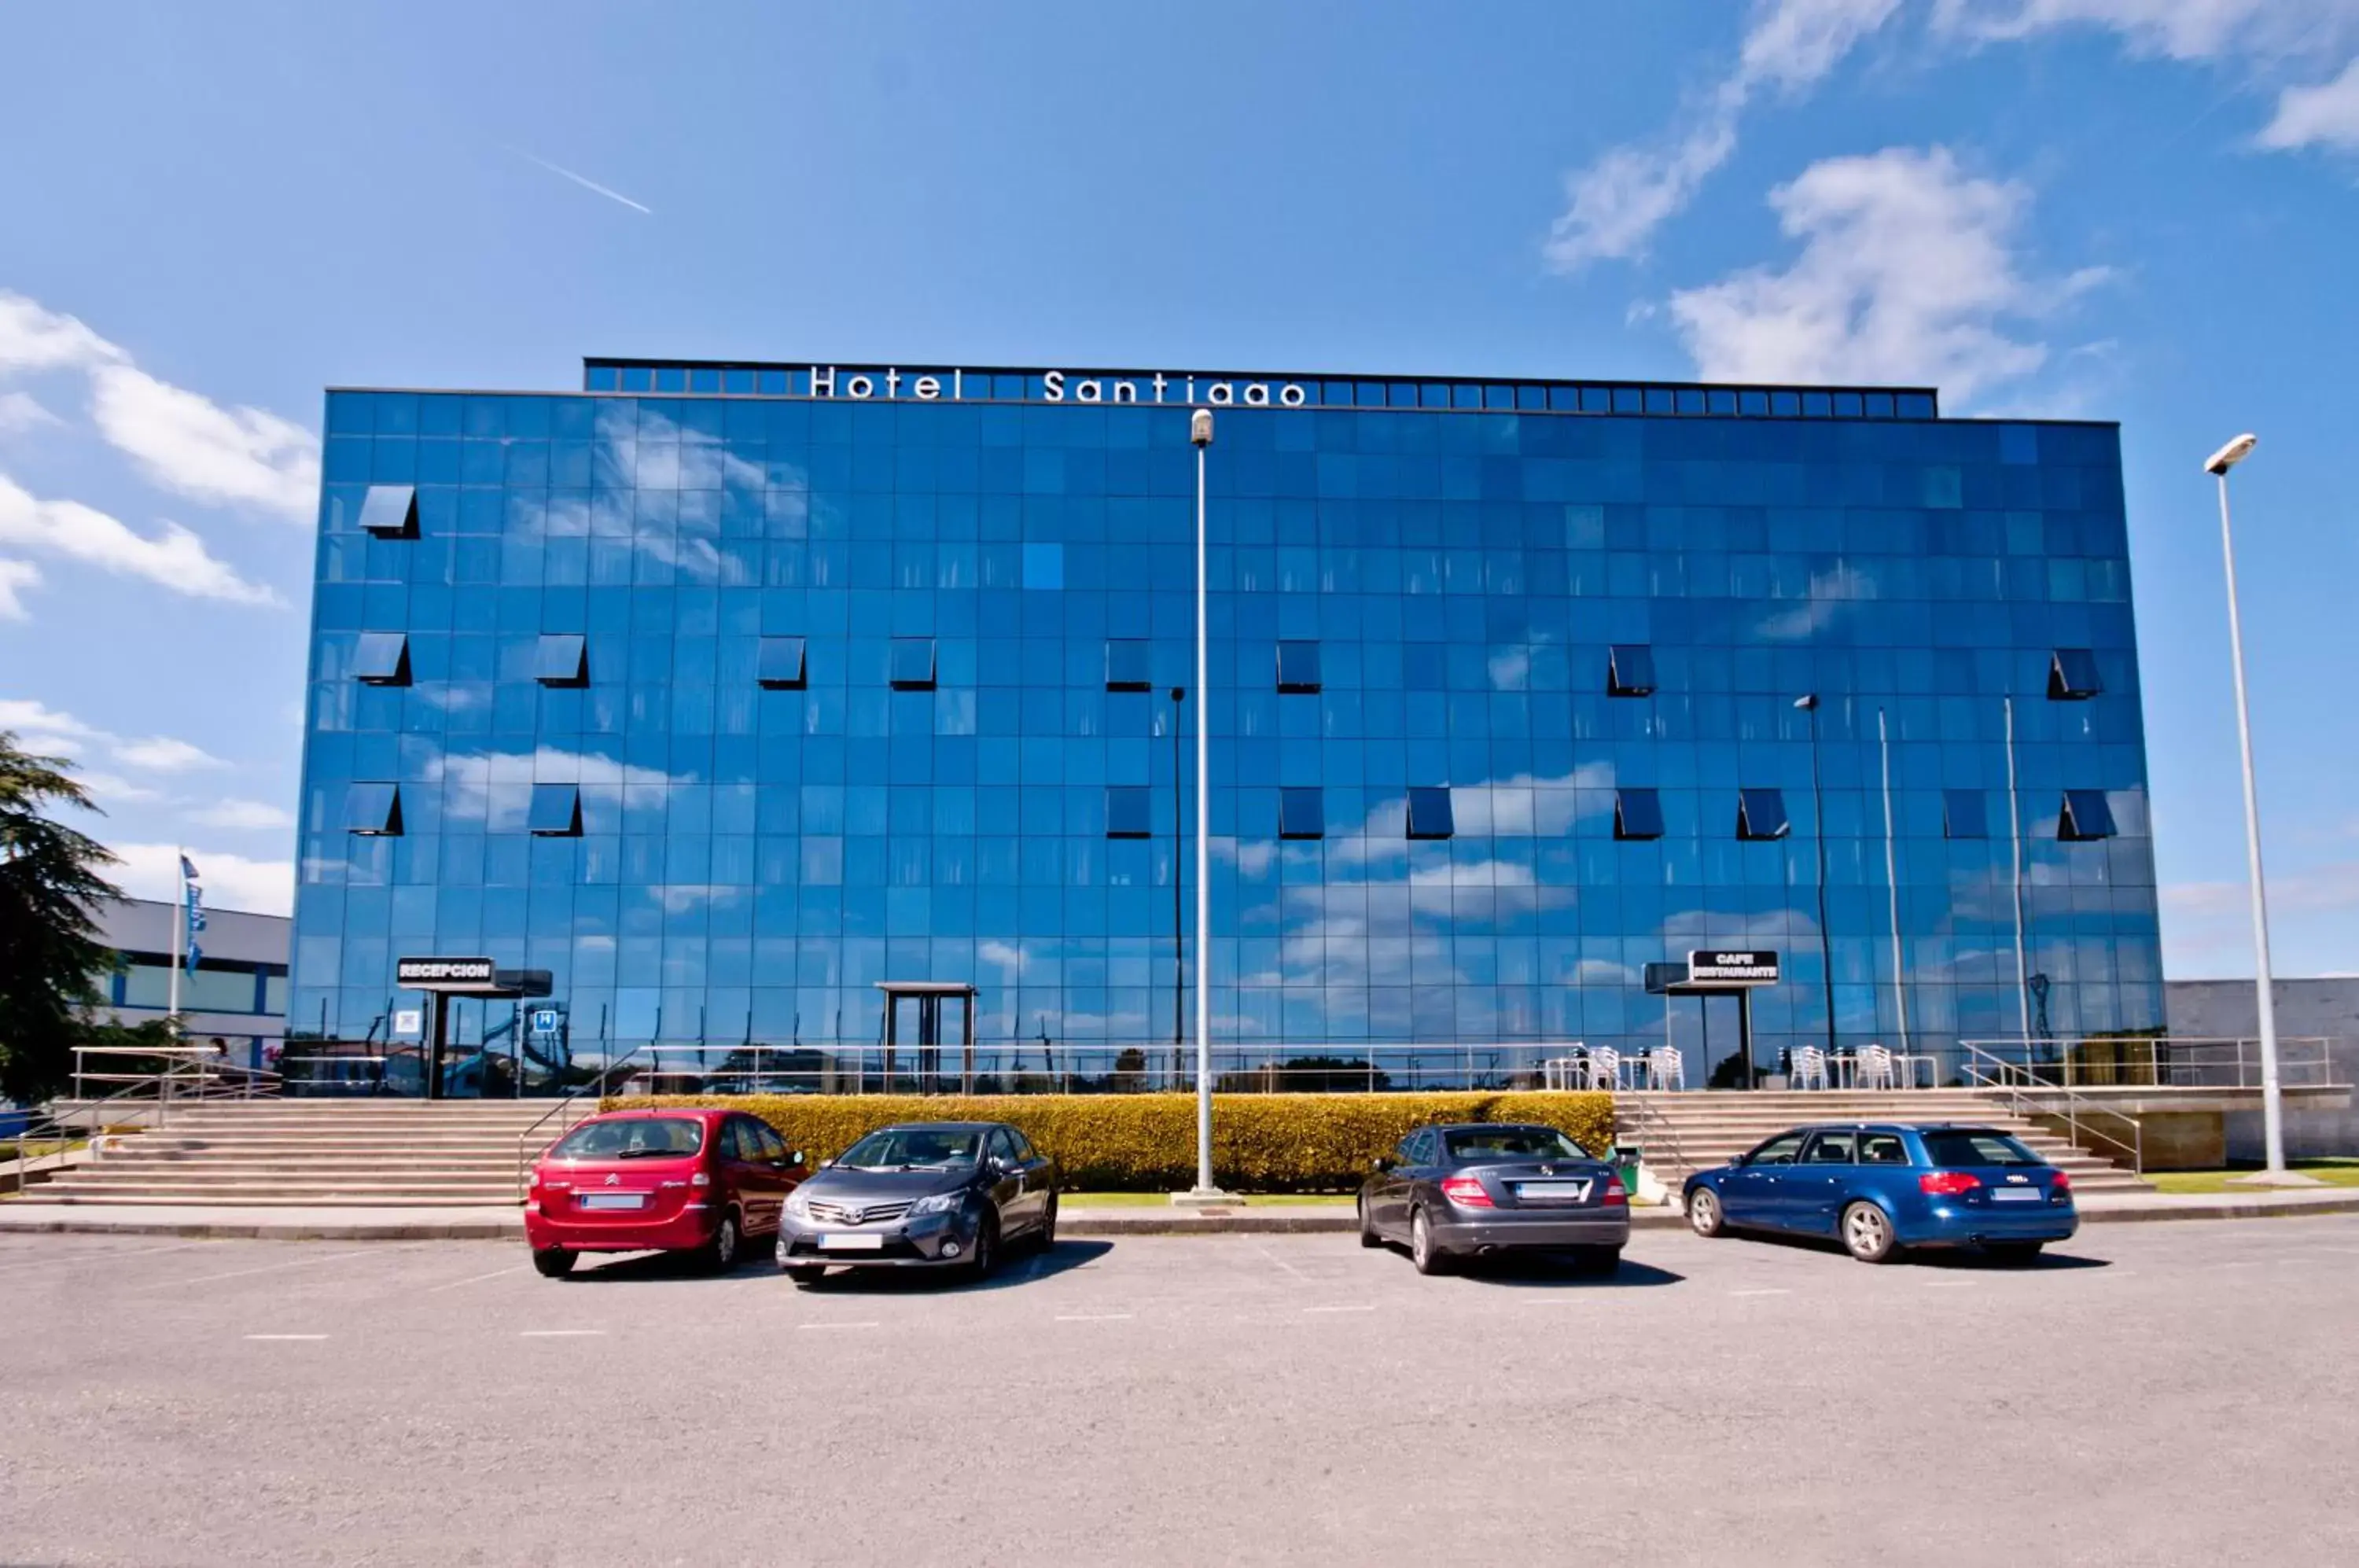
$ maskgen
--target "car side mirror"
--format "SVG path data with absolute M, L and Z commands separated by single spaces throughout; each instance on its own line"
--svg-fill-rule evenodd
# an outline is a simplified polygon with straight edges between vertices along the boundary
M 805 1152 L 796 1149 L 788 1154 L 786 1163 L 790 1167 L 802 1167 L 805 1163 Z
M 1396 1168 L 1397 1162 L 1392 1157 L 1379 1155 L 1371 1161 L 1372 1169 L 1378 1172 L 1387 1172 Z

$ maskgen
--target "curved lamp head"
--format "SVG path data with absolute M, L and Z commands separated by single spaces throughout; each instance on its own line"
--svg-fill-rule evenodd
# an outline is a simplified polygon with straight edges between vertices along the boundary
M 1206 408 L 1198 408 L 1191 414 L 1190 428 L 1190 439 L 1193 445 L 1201 449 L 1210 446 L 1213 438 L 1213 423 L 1212 412 Z
M 2223 477 L 2231 468 L 2249 455 L 2256 445 L 2257 437 L 2251 433 L 2245 433 L 2234 438 L 2209 458 L 2204 466 L 2207 473 Z
M 1813 710 L 1818 706 L 1819 699 L 1815 693 L 1809 693 L 1794 700 L 1792 706 L 1798 710 L 1808 711 Z

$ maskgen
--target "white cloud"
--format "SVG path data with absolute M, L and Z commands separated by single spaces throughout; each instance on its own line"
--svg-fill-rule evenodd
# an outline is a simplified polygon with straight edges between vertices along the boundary
M 1810 575 L 1806 600 L 1791 608 L 1771 613 L 1758 625 L 1759 636 L 1773 642 L 1808 640 L 1830 625 L 1844 602 L 1875 597 L 1875 580 L 1864 572 L 1841 561 L 1832 570 Z
M 39 585 L 41 579 L 38 569 L 28 561 L 0 558 L 0 620 L 23 620 L 28 618 L 22 598 L 22 591 Z
M 2354 59 L 2338 77 L 2315 86 L 2288 88 L 2281 93 L 2275 115 L 2257 138 L 2261 147 L 2290 150 L 2317 145 L 2359 150 L 2359 59 Z
M 2104 278 L 2104 269 L 2087 269 L 2060 281 L 2025 278 L 2010 244 L 2031 198 L 2025 186 L 1965 174 L 1947 150 L 1893 147 L 1873 155 L 1823 159 L 1770 194 L 1784 233 L 1801 243 L 1800 255 L 1783 272 L 1756 267 L 1671 297 L 1673 321 L 1705 380 L 1936 384 L 1962 401 L 1985 387 L 2027 375 L 2047 361 L 2046 344 L 2009 335 L 2004 324 L 2034 319 Z
M 1734 154 L 1741 114 L 1764 86 L 1799 93 L 1819 82 L 1864 38 L 1880 28 L 1897 8 L 1898 0 L 1756 0 L 1737 65 L 1693 112 L 1698 122 L 1685 135 L 1658 147 L 1617 147 L 1566 180 L 1569 205 L 1554 223 L 1543 252 L 1559 270 L 1574 270 L 1593 260 L 1642 256 L 1655 230 L 1687 206 L 1702 182 Z
M 2188 61 L 2212 60 L 2234 53 L 2278 57 L 2333 45 L 2359 21 L 2359 0 L 1935 0 L 1932 23 L 1937 30 L 1978 40 L 2014 41 L 2059 28 L 2096 26 L 2120 34 L 2132 51 Z
M 62 424 L 60 420 L 31 395 L 21 391 L 0 392 L 0 434 L 15 434 Z
M 103 733 L 71 713 L 50 709 L 37 700 L 0 698 L 0 730 L 15 733 L 25 748 L 46 755 L 71 756 L 79 754 L 86 742 L 106 738 Z
M 179 856 L 185 853 L 199 868 L 208 908 L 280 915 L 290 914 L 294 886 L 294 866 L 291 860 L 258 860 L 206 848 L 141 843 L 119 843 L 107 845 L 124 863 L 111 870 L 111 878 L 131 897 L 169 900 L 177 898 Z
M 76 318 L 49 311 L 32 299 L 0 289 L 0 372 L 22 371 L 38 372 L 65 368 L 83 368 L 125 358 L 123 351 L 99 335 Z
M 77 772 L 76 779 L 102 807 L 117 802 L 148 802 L 163 799 L 162 791 L 109 772 L 82 770 Z
M 309 429 L 252 407 L 226 407 L 136 368 L 128 353 L 74 317 L 55 312 L 23 296 L 0 289 L 0 373 L 82 370 L 90 377 L 92 415 L 103 438 L 131 458 L 154 485 L 209 505 L 258 506 L 305 524 L 313 517 L 320 475 L 320 443 Z
M 227 798 L 190 812 L 190 820 L 202 825 L 228 830 L 286 830 L 293 827 L 295 820 L 291 813 L 281 807 L 266 802 Z
M 77 502 L 38 499 L 0 474 L 0 544 L 29 548 L 97 567 L 114 574 L 138 577 L 187 596 L 253 604 L 277 604 L 281 602 L 270 588 L 246 581 L 211 553 L 197 534 L 175 523 L 164 522 L 158 535 L 141 535 L 114 517 Z
M 314 517 L 320 480 L 319 442 L 307 429 L 266 411 L 248 407 L 225 408 L 200 395 L 165 383 L 128 365 L 109 365 L 93 370 L 92 410 L 103 437 L 133 459 L 153 484 L 207 503 L 259 506 L 300 523 Z
M 227 768 L 229 764 L 187 741 L 158 735 L 137 740 L 119 742 L 112 748 L 116 758 L 127 765 L 150 771 L 175 772 Z

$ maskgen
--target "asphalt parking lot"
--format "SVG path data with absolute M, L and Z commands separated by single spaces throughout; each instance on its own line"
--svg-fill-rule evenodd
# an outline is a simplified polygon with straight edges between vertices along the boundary
M 197 1242 L 68 1236 L 0 1236 L 0 1562 L 92 1563 L 1139 1563 L 1493 1562 L 2129 1564 L 2359 1561 L 2353 1454 L 2359 1453 L 2359 1218 L 2100 1226 L 2027 1271 L 1962 1260 L 1875 1269 L 1802 1246 L 1642 1232 L 1613 1280 L 1524 1265 L 1431 1280 L 1343 1236 L 1071 1240 L 974 1288 L 893 1277 L 799 1291 L 762 1265 L 715 1279 L 641 1258 L 539 1279 L 516 1244 Z

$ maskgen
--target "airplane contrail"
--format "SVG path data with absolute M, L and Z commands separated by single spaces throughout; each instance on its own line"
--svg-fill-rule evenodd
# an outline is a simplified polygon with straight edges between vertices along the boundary
M 519 148 L 510 147 L 507 150 L 533 164 L 643 214 L 652 215 L 652 210 L 645 205 L 570 169 Z

